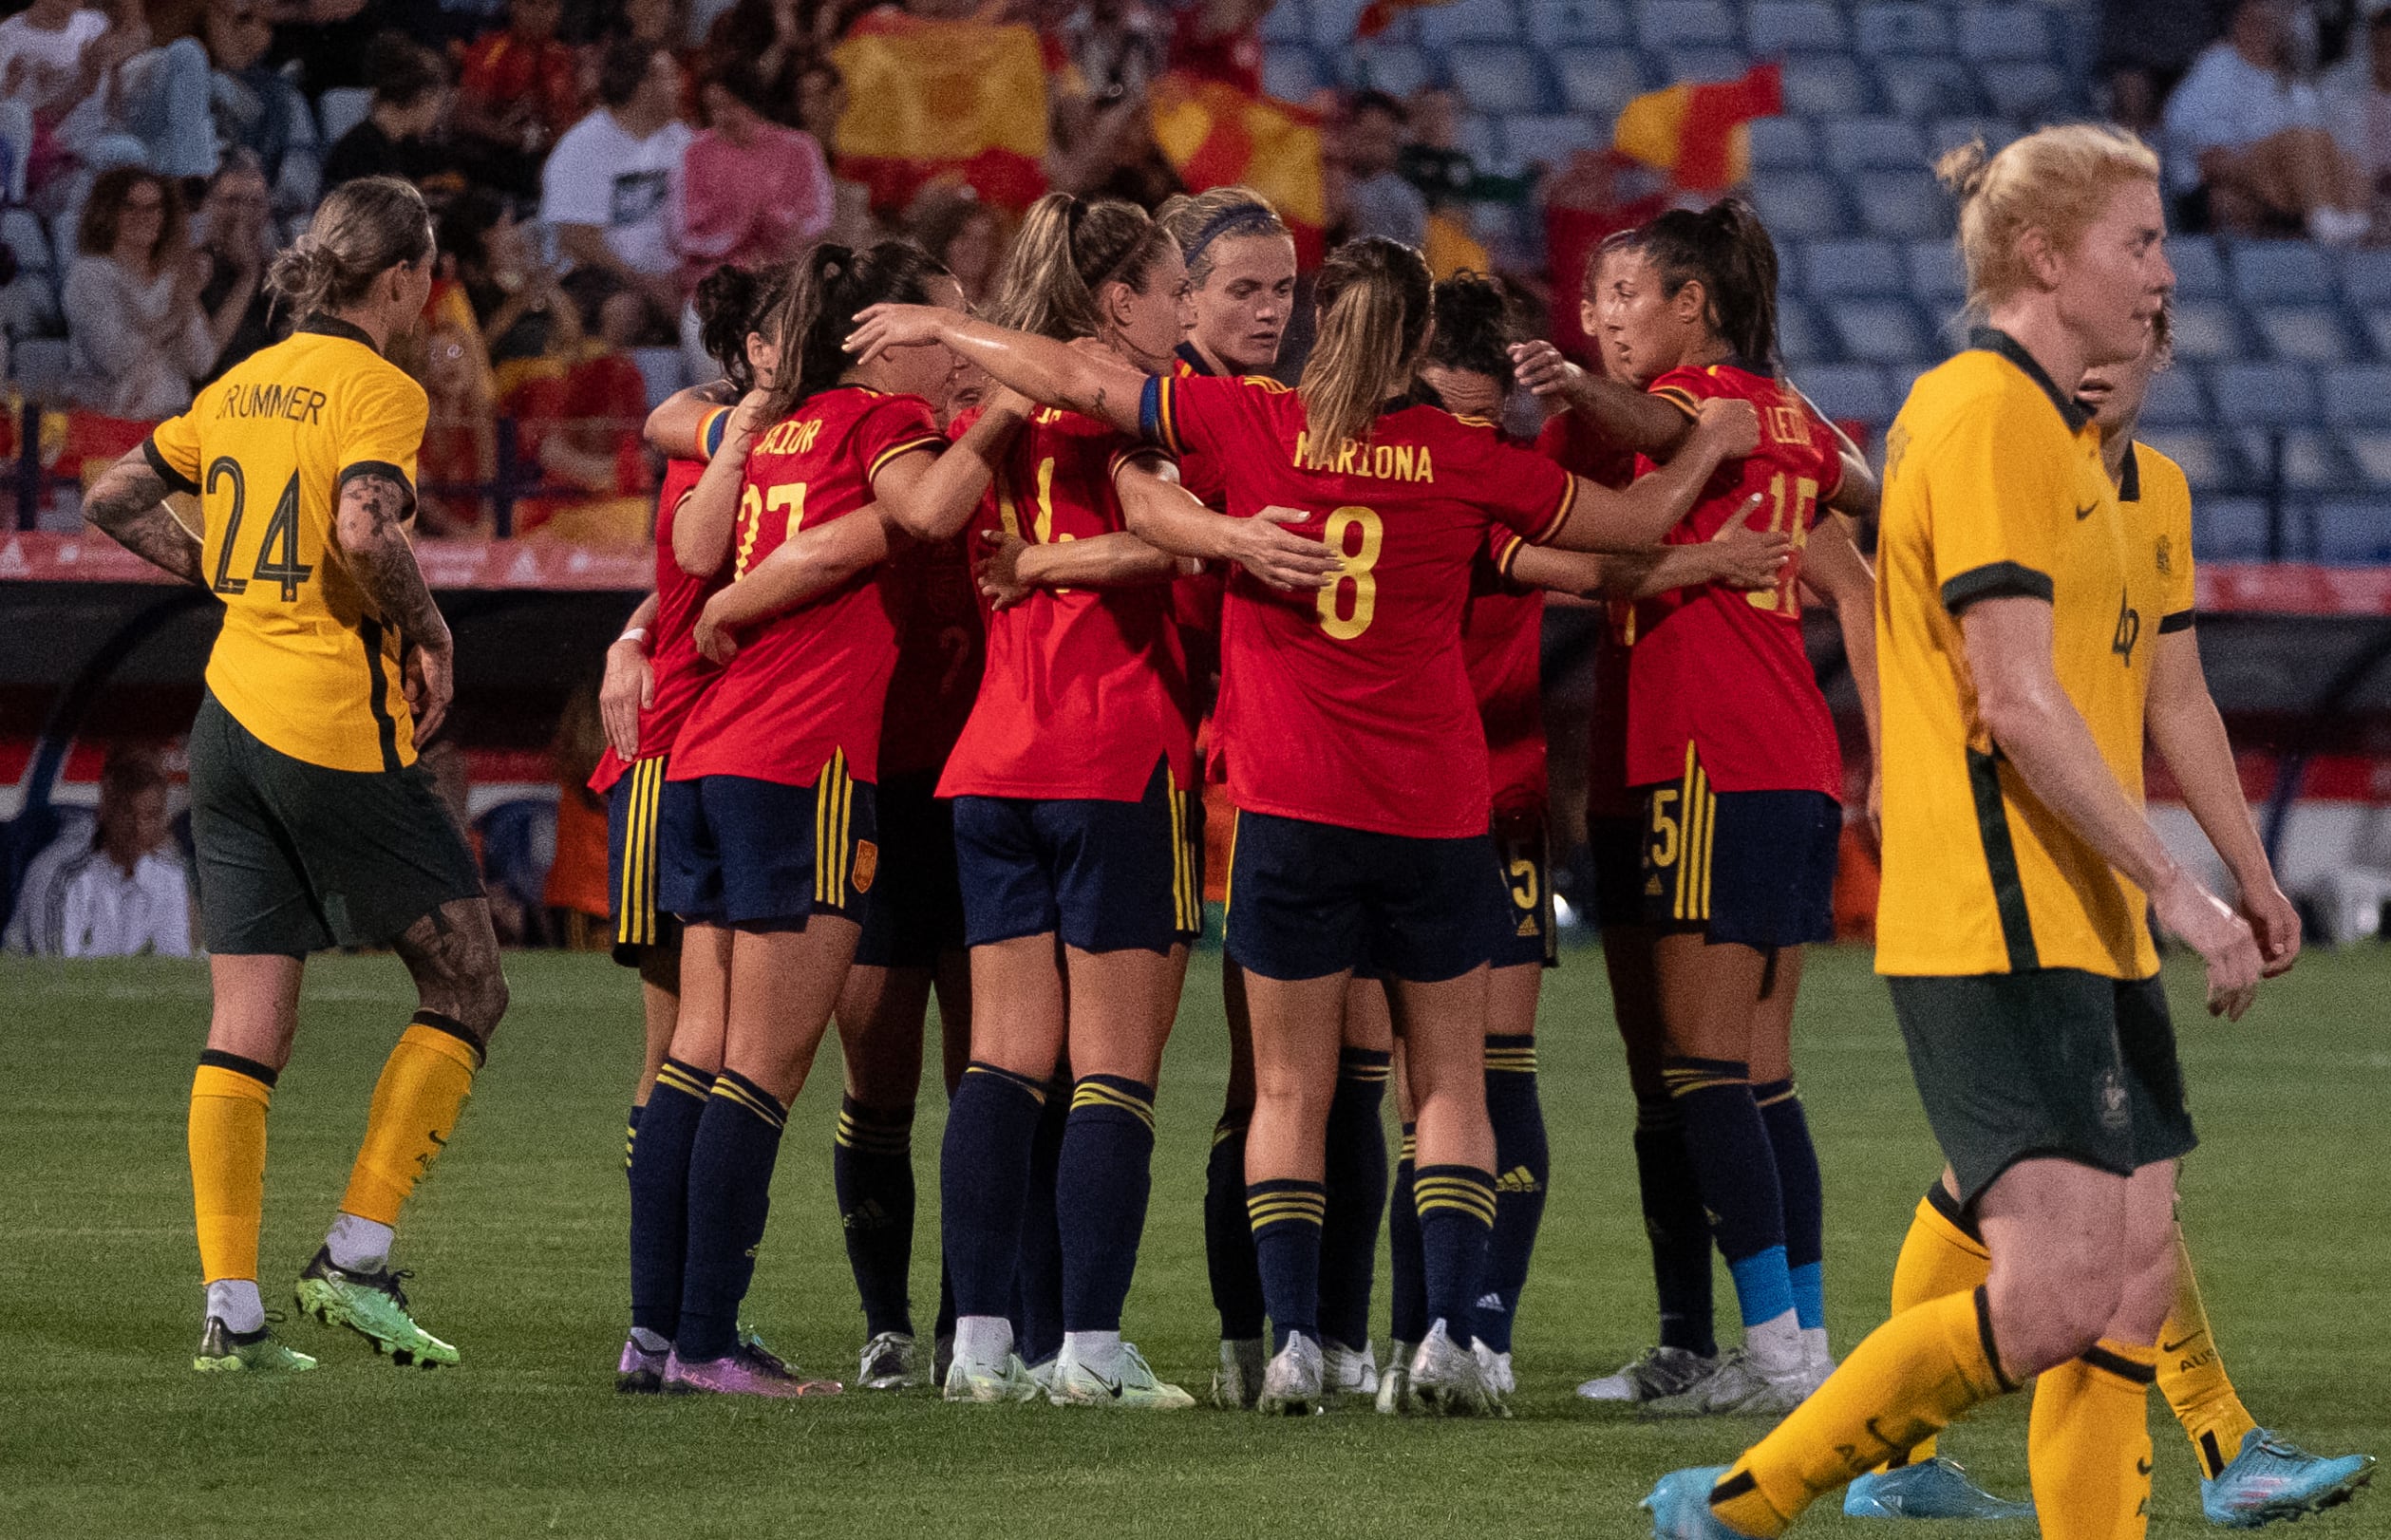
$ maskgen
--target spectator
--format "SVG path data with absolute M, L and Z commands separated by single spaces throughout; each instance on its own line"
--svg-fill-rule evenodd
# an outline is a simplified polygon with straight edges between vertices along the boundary
M 116 418 L 152 421 L 181 411 L 191 404 L 197 381 L 211 368 L 243 317 L 255 288 L 235 284 L 215 311 L 202 310 L 198 297 L 207 275 L 204 261 L 185 243 L 183 213 L 176 186 L 165 178 L 138 167 L 118 167 L 97 178 L 79 221 L 77 256 L 65 281 L 64 309 L 68 329 L 71 388 L 83 404 Z
M 2363 236 L 2370 225 L 2363 178 L 2328 135 L 2317 92 L 2291 73 L 2287 0 L 2243 0 L 2225 38 L 2205 49 L 2168 102 L 2164 114 L 2170 187 L 2183 201 L 2183 223 L 2254 235 L 2305 230 L 2318 240 L 2342 244 Z
M 492 366 L 499 374 L 502 392 L 511 365 L 577 356 L 583 340 L 577 310 L 565 293 L 555 269 L 540 259 L 527 232 L 504 201 L 484 190 L 474 189 L 452 200 L 440 218 L 436 238 L 444 270 L 466 296 Z
M 837 176 L 838 124 L 847 110 L 848 99 L 843 74 L 828 60 L 816 60 L 800 75 L 798 104 L 800 124 L 822 147 L 832 168 L 835 213 L 826 238 L 857 249 L 875 243 L 884 234 L 871 208 L 869 190 L 860 182 Z
M 1370 90 L 1360 93 L 1351 103 L 1336 139 L 1331 179 L 1331 224 L 1342 228 L 1341 240 L 1377 235 L 1418 248 L 1425 238 L 1427 208 L 1421 194 L 1397 169 L 1408 139 L 1408 115 L 1401 102 L 1382 91 Z
M 674 117 L 681 85 L 680 70 L 669 48 L 619 40 L 605 50 L 598 82 L 599 105 L 559 140 L 543 171 L 542 218 L 555 229 L 560 251 L 572 265 L 566 282 L 590 322 L 612 300 L 631 300 L 629 317 L 618 304 L 615 327 L 646 339 L 671 340 L 682 301 L 670 216 L 691 132 Z
M 2112 118 L 2121 125 L 2153 140 L 2159 136 L 2162 103 L 2200 52 L 2225 31 L 2235 0 L 2106 0 L 2101 8 L 2099 60 L 2095 73 L 2106 82 Z
M 2391 9 L 2375 14 L 2365 32 L 2366 46 L 2359 49 L 2347 74 L 2327 96 L 2328 114 L 2335 141 L 2369 188 L 2373 207 L 2380 212 L 2391 203 Z
M 76 9 L 71 0 L 39 0 L 30 9 L 0 25 L 0 94 L 28 103 L 37 125 L 52 134 L 57 149 L 70 154 L 93 174 L 119 165 L 140 165 L 171 177 L 205 176 L 217 167 L 217 147 L 208 114 L 208 61 L 198 43 L 179 39 L 156 47 L 141 0 L 114 0 L 114 13 Z
M 322 185 L 327 191 L 353 178 L 381 175 L 421 181 L 447 168 L 446 159 L 425 141 L 442 119 L 448 99 L 446 73 L 439 58 L 402 35 L 386 32 L 372 39 L 373 103 L 367 117 L 342 136 L 324 159 Z
M 733 57 L 715 64 L 700 91 L 707 128 L 689 142 L 683 164 L 681 254 L 687 265 L 686 281 L 691 288 L 706 272 L 725 261 L 752 269 L 770 268 L 793 259 L 831 226 L 835 196 L 822 149 L 809 134 L 769 121 L 771 81 L 754 60 Z
M 980 200 L 969 185 L 956 188 L 938 187 L 926 190 L 914 199 L 906 222 L 916 244 L 946 264 L 971 306 L 983 303 L 1009 241 L 1007 232 L 995 211 Z
M 1171 22 L 1140 0 L 1082 0 L 1056 28 L 1055 37 L 1079 76 L 1079 94 L 1099 103 L 1141 96 L 1168 66 Z
M 255 156 L 236 147 L 210 181 L 200 207 L 197 243 L 207 263 L 207 278 L 198 291 L 198 307 L 211 317 L 225 310 L 240 293 L 248 296 L 202 384 L 208 383 L 276 338 L 271 296 L 264 291 L 260 279 L 278 248 L 271 215 L 269 189 Z
M 455 99 L 453 122 L 460 140 L 480 153 L 497 185 L 523 197 L 537 197 L 539 161 L 553 143 L 581 116 L 579 72 L 574 50 L 556 38 L 562 11 L 561 0 L 509 0 L 507 28 L 483 35 L 464 51 Z
M 214 73 L 210 95 L 217 141 L 244 146 L 257 156 L 271 186 L 278 179 L 283 158 L 292 147 L 316 143 L 311 111 L 293 85 L 265 61 L 274 37 L 271 15 L 264 0 L 209 0 L 201 31 Z
M 712 61 L 749 60 L 766 83 L 770 107 L 765 115 L 776 122 L 801 127 L 800 85 L 808 66 L 837 41 L 835 32 L 825 31 L 837 19 L 835 7 L 807 5 L 804 0 L 739 0 L 713 21 L 706 37 L 706 53 Z
M 1466 151 L 1459 147 L 1459 102 L 1449 90 L 1425 89 L 1413 96 L 1408 107 L 1410 134 L 1398 154 L 1397 170 L 1403 178 L 1419 189 L 1430 209 L 1443 210 L 1461 203 L 1495 202 L 1520 205 L 1527 203 L 1539 178 L 1534 169 L 1513 178 L 1491 174 L 1479 169 Z
M 1261 21 L 1271 9 L 1273 0 L 1195 0 L 1177 10 L 1170 56 L 1173 69 L 1199 78 L 1225 83 L 1249 95 L 1263 95 L 1262 69 L 1264 51 L 1259 30 Z
M 173 845 L 168 812 L 169 778 L 155 754 L 122 747 L 111 751 L 104 768 L 95 825 L 88 836 L 78 830 L 57 839 L 32 857 L 7 931 L 6 951 L 68 958 L 152 954 L 181 957 L 192 955 L 191 905 L 184 863 Z

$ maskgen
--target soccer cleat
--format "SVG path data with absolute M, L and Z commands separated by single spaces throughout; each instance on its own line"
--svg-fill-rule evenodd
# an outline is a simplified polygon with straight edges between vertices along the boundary
M 313 1357 L 289 1348 L 274 1338 L 271 1323 L 280 1318 L 270 1314 L 267 1324 L 248 1333 L 232 1332 L 219 1318 L 212 1316 L 206 1320 L 201 1342 L 193 1360 L 193 1368 L 198 1372 L 296 1373 L 314 1369 L 318 1362 Z
M 1709 1504 L 1710 1493 L 1728 1467 L 1704 1467 L 1681 1470 L 1663 1476 L 1640 1506 L 1651 1514 L 1653 1540 L 1749 1540 L 1715 1516 Z
M 2293 1519 L 2348 1502 L 2357 1490 L 2370 1482 L 2378 1461 L 2371 1455 L 2356 1455 L 2328 1458 L 2312 1455 L 2263 1427 L 2247 1433 L 2238 1453 L 2217 1476 L 2201 1480 L 2202 1507 L 2209 1523 L 2222 1527 L 2255 1528 L 2279 1520 Z
M 1359 1350 L 1348 1348 L 1333 1341 L 1324 1341 L 1323 1389 L 1331 1403 L 1348 1398 L 1374 1400 L 1379 1389 L 1379 1375 L 1366 1342 Z
M 1325 1411 L 1323 1353 L 1319 1344 L 1299 1333 L 1290 1333 L 1286 1345 L 1266 1364 L 1254 1410 L 1266 1416 L 1311 1416 Z
M 1008 1352 L 1001 1363 L 976 1363 L 958 1355 L 953 1359 L 942 1387 L 943 1399 L 949 1402 L 986 1404 L 1029 1401 L 1039 1396 L 1041 1385 L 1017 1354 Z
M 1704 1358 L 1679 1347 L 1655 1346 L 1613 1374 L 1581 1383 L 1575 1392 L 1581 1398 L 1601 1402 L 1644 1404 L 1682 1394 L 1713 1372 L 1720 1362 L 1715 1358 Z
M 1443 1320 L 1435 1322 L 1414 1355 L 1410 1368 L 1411 1394 L 1419 1407 L 1438 1416 L 1469 1417 L 1497 1415 L 1476 1351 L 1454 1342 Z
M 615 1387 L 619 1394 L 653 1394 L 661 1391 L 664 1373 L 669 1357 L 669 1349 L 653 1353 L 642 1347 L 635 1338 L 627 1338 L 618 1363 Z
M 1082 1406 L 1129 1410 L 1176 1411 L 1194 1407 L 1196 1399 L 1183 1388 L 1160 1380 L 1133 1343 L 1122 1343 L 1115 1378 L 1107 1380 L 1075 1359 L 1067 1345 L 1054 1362 L 1047 1399 L 1058 1407 Z
M 1398 1341 L 1393 1343 L 1389 1358 L 1381 1375 L 1375 1408 L 1380 1415 L 1412 1415 L 1421 1409 L 1413 1393 L 1410 1376 L 1410 1365 L 1419 1344 Z
M 1864 1518 L 1920 1519 L 2026 1520 L 2035 1517 L 2034 1504 L 2003 1499 L 1977 1486 L 1959 1465 L 1939 1455 L 1917 1464 L 1868 1473 L 1854 1479 L 1847 1489 L 1843 1508 L 1846 1516 Z
M 1473 1351 L 1478 1362 L 1481 1375 L 1497 1405 L 1516 1390 L 1516 1383 L 1511 1352 L 1495 1353 L 1480 1340 L 1473 1343 Z
M 1252 1410 L 1260 1393 L 1267 1357 L 1262 1339 L 1224 1340 L 1220 1343 L 1219 1363 L 1212 1377 L 1211 1402 L 1222 1410 Z
M 1778 1380 L 1763 1374 L 1740 1348 L 1722 1355 L 1710 1372 L 1680 1393 L 1643 1403 L 1648 1415 L 1666 1417 L 1741 1415 L 1781 1416 L 1799 1403 L 1804 1394 L 1798 1375 Z
M 915 1341 L 910 1334 L 884 1331 L 875 1335 L 864 1345 L 860 1355 L 857 1382 L 865 1390 L 901 1390 L 917 1382 Z
M 369 1274 L 342 1268 L 331 1261 L 328 1247 L 320 1247 L 295 1285 L 294 1294 L 299 1310 L 325 1324 L 347 1326 L 371 1343 L 377 1353 L 388 1356 L 396 1365 L 427 1368 L 457 1365 L 460 1357 L 457 1348 L 424 1330 L 411 1317 L 401 1282 L 412 1273 L 385 1268 Z
M 954 1356 L 954 1337 L 951 1331 L 937 1334 L 933 1339 L 931 1382 L 932 1386 L 944 1386 Z
M 749 1396 L 766 1399 L 791 1399 L 839 1394 L 842 1387 L 835 1380 L 807 1380 L 794 1372 L 767 1350 L 743 1343 L 721 1359 L 693 1362 L 683 1361 L 676 1351 L 668 1356 L 661 1379 L 661 1392 L 669 1395 L 701 1394 Z

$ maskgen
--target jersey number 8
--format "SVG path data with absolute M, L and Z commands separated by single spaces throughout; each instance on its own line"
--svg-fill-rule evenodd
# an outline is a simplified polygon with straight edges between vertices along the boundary
M 1381 553 L 1384 527 L 1379 516 L 1368 507 L 1346 506 L 1331 511 L 1327 519 L 1322 541 L 1340 555 L 1345 570 L 1334 583 L 1316 592 L 1316 604 L 1323 631 L 1336 640 L 1346 641 L 1362 636 L 1374 619 L 1376 582 L 1373 573 Z M 1347 549 L 1347 532 L 1357 528 L 1361 532 L 1358 549 Z
M 219 554 L 211 587 L 214 592 L 228 596 L 243 595 L 251 579 L 279 583 L 281 602 L 295 603 L 300 586 L 312 575 L 312 566 L 299 561 L 299 479 L 294 469 L 277 499 L 259 544 L 250 578 L 234 575 L 232 569 L 235 545 L 245 512 L 246 494 L 245 478 L 238 461 L 228 456 L 212 460 L 204 479 L 205 495 L 213 498 L 223 481 L 231 482 L 231 495 Z

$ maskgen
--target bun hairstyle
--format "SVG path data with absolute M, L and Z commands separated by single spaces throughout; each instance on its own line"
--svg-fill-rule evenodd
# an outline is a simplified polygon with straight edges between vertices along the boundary
M 1334 462 L 1346 443 L 1365 441 L 1383 404 L 1407 386 L 1428 331 L 1434 308 L 1432 274 L 1419 251 L 1384 237 L 1368 236 L 1346 243 L 1328 255 L 1316 280 L 1317 340 L 1296 387 L 1306 411 L 1308 462 L 1318 468 Z
M 1660 275 L 1665 296 L 1674 296 L 1689 281 L 1703 283 L 1710 329 L 1742 359 L 1774 373 L 1778 364 L 1777 327 L 1778 257 L 1770 235 L 1750 204 L 1739 197 L 1727 197 L 1702 211 L 1671 210 L 1628 235 L 1616 248 L 1641 253 Z
M 1435 328 L 1428 344 L 1426 363 L 1493 379 L 1507 397 L 1516 382 L 1509 347 L 1519 338 L 1518 307 L 1509 289 L 1497 278 L 1465 270 L 1434 285 Z
M 1291 239 L 1290 232 L 1270 203 L 1248 187 L 1231 185 L 1214 188 L 1199 194 L 1174 196 L 1160 206 L 1154 218 L 1177 241 L 1187 265 L 1190 286 L 1201 290 L 1209 280 L 1216 255 L 1213 247 L 1220 241 L 1257 236 Z
M 2033 282 L 2019 243 L 2028 229 L 2042 229 L 2057 250 L 2071 250 L 2106 207 L 2117 188 L 2137 181 L 2157 181 L 2159 169 L 2156 154 L 2130 132 L 2107 125 L 2071 124 L 2038 129 L 1991 155 L 1981 137 L 1938 158 L 1935 175 L 1959 201 L 1958 244 L 1967 276 L 1968 312 L 1980 316 Z
M 996 301 L 989 318 L 1000 327 L 1064 341 L 1099 335 L 1102 326 L 1097 296 L 1105 284 L 1118 281 L 1143 294 L 1157 260 L 1172 243 L 1172 235 L 1137 205 L 1108 198 L 1086 203 L 1064 192 L 1044 195 L 1030 207 L 995 279 Z
M 825 240 L 794 263 L 770 315 L 757 317 L 750 329 L 772 332 L 778 341 L 781 362 L 766 409 L 773 419 L 783 418 L 811 397 L 832 387 L 852 364 L 842 346 L 860 311 L 879 303 L 930 304 L 929 283 L 950 275 L 945 266 L 911 242 L 891 239 L 859 251 Z
M 393 267 L 427 259 L 434 250 L 433 223 L 425 202 L 416 186 L 394 177 L 367 177 L 342 183 L 324 197 L 304 234 L 272 262 L 266 286 L 300 316 L 354 307 L 366 298 L 376 280 Z
M 755 379 L 745 347 L 748 334 L 765 329 L 769 313 L 784 291 L 788 269 L 780 267 L 760 273 L 732 264 L 722 264 L 701 279 L 692 296 L 703 350 L 723 368 L 733 388 L 743 396 L 755 387 Z

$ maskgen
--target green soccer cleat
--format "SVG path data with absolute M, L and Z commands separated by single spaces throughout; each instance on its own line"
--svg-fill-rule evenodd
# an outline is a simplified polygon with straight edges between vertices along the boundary
M 400 1282 L 412 1274 L 385 1268 L 373 1273 L 353 1272 L 332 1264 L 328 1248 L 320 1248 L 296 1283 L 295 1296 L 300 1311 L 326 1324 L 347 1326 L 365 1338 L 400 1366 L 455 1366 L 461 1361 L 457 1348 L 424 1330 L 412 1318 Z
M 193 1361 L 193 1369 L 205 1373 L 253 1373 L 284 1374 L 311 1371 L 318 1365 L 315 1358 L 290 1348 L 273 1338 L 271 1324 L 249 1333 L 235 1333 L 218 1318 L 211 1316 L 206 1323 L 201 1342 Z

